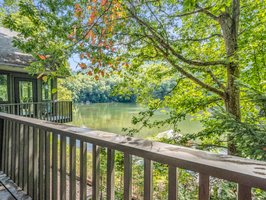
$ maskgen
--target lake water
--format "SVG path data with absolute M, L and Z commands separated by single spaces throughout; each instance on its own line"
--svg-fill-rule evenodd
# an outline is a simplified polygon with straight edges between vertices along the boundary
M 122 103 L 96 103 L 94 104 L 75 104 L 73 112 L 73 122 L 71 122 L 72 125 L 105 131 L 120 134 L 127 134 L 121 130 L 123 128 L 137 128 L 142 125 L 135 126 L 131 124 L 132 117 L 140 112 L 146 109 L 136 104 Z M 179 123 L 179 128 L 182 133 L 195 132 L 201 129 L 201 125 L 198 121 L 194 121 L 190 119 L 188 119 Z M 134 135 L 137 137 L 145 138 L 151 135 L 156 134 L 168 130 L 173 129 L 170 125 L 164 127 L 148 129 L 149 128 L 144 128 L 138 133 Z M 152 119 L 155 120 L 164 119 L 167 117 L 165 113 L 157 111 Z

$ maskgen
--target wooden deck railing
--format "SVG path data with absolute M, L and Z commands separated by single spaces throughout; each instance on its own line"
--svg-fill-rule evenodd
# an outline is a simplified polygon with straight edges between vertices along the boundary
M 104 199 L 115 200 L 115 190 L 114 192 L 115 181 L 114 160 L 116 152 L 122 152 L 124 155 L 123 179 L 124 184 L 123 193 L 125 200 L 131 200 L 132 194 L 132 156 L 138 156 L 144 160 L 144 200 L 151 200 L 153 195 L 153 162 L 157 162 L 167 164 L 168 168 L 168 200 L 174 200 L 178 199 L 177 184 L 178 186 L 177 168 L 181 168 L 193 171 L 199 173 L 199 185 L 198 200 L 209 200 L 210 192 L 210 177 L 214 177 L 227 180 L 238 184 L 238 200 L 251 200 L 251 187 L 259 188 L 266 191 L 266 162 L 263 162 L 224 155 L 215 154 L 183 147 L 118 135 L 101 131 L 97 131 L 60 124 L 3 113 L 0 113 L 1 159 L 1 169 L 9 176 L 34 199 L 64 199 L 68 196 L 70 200 L 76 199 L 76 193 L 78 189 L 80 194 L 80 199 L 85 200 L 87 189 L 86 181 L 87 173 L 88 145 L 92 144 L 92 200 L 100 200 L 99 191 L 101 186 L 100 175 L 100 148 L 107 148 L 106 195 Z M 76 188 L 76 179 L 77 169 L 80 174 L 80 184 Z M 66 178 L 66 167 L 69 166 L 70 178 Z M 79 169 L 76 168 L 76 159 L 80 159 Z M 67 180 L 70 185 L 69 191 L 66 190 Z M 69 149 L 69 158 L 67 155 L 67 146 Z M 80 157 L 76 157 L 79 151 Z
M 20 103 L 4 104 L 0 104 L 0 112 L 4 112 L 9 114 L 13 114 L 27 117 L 45 120 L 54 122 L 63 123 L 71 122 L 72 120 L 72 102 L 70 101 L 45 101 L 43 102 L 36 102 Z

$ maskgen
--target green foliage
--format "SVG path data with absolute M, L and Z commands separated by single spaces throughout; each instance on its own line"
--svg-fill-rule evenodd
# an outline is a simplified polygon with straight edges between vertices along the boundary
M 238 0 L 204 0 L 192 1 L 188 0 L 180 1 L 166 0 L 141 2 L 137 1 L 114 1 L 115 5 L 110 7 L 120 12 L 122 7 L 124 11 L 111 18 L 110 11 L 105 17 L 104 13 L 105 7 L 96 1 L 91 1 L 90 5 L 96 5 L 95 9 L 87 9 L 87 3 L 76 1 L 39 1 L 38 5 L 30 1 L 19 1 L 18 9 L 8 15 L 3 21 L 6 26 L 21 33 L 21 38 L 14 43 L 25 51 L 34 55 L 36 60 L 29 69 L 34 73 L 39 73 L 45 71 L 47 67 L 52 71 L 50 75 L 67 73 L 66 59 L 74 53 L 81 53 L 81 60 L 86 59 L 80 65 L 84 72 L 100 75 L 108 74 L 114 70 L 119 71 L 123 77 L 123 81 L 115 77 L 97 82 L 92 78 L 86 78 L 80 75 L 69 77 L 61 86 L 71 91 L 75 101 L 105 102 L 111 100 L 110 94 L 112 89 L 116 84 L 115 93 L 120 100 L 122 95 L 126 98 L 136 96 L 137 102 L 146 105 L 149 109 L 133 119 L 133 123 L 142 123 L 144 127 L 160 126 L 164 124 L 173 124 L 178 132 L 178 122 L 189 116 L 201 120 L 205 129 L 197 134 L 189 134 L 178 140 L 163 140 L 175 144 L 195 145 L 199 148 L 217 151 L 226 146 L 228 136 L 237 147 L 237 155 L 265 160 L 265 119 L 266 33 L 265 1 L 257 0 L 240 1 L 240 15 L 234 13 L 233 4 Z M 195 184 L 197 177 L 193 173 L 186 171 L 181 171 L 180 179 L 181 185 L 180 191 L 182 199 L 193 199 L 197 193 Z M 214 181 L 213 199 L 231 199 L 235 194 L 235 186 L 227 183 Z M 169 115 L 166 120 L 149 121 L 155 110 L 164 110 Z M 162 166 L 156 165 L 157 174 L 155 182 L 159 184 L 162 175 L 166 173 Z M 110 52 L 110 47 L 102 44 L 101 37 L 105 35 L 104 41 L 108 43 L 112 42 L 116 49 Z M 240 97 L 240 104 L 236 103 L 229 109 L 227 101 Z M 236 44 L 232 54 L 227 53 L 231 42 Z M 241 113 L 241 118 L 236 112 L 232 111 L 232 107 Z M 157 197 L 166 199 L 163 192 Z M 225 30 L 236 25 L 236 30 Z M 143 183 L 136 183 L 140 189 Z M 226 35 L 235 31 L 236 35 Z M 139 181 L 142 175 L 136 174 Z M 233 68 L 235 73 L 229 73 Z M 94 23 L 89 23 L 92 18 Z M 222 26 L 223 22 L 228 26 Z M 68 39 L 70 33 L 71 40 Z
M 70 55 L 71 48 L 67 48 L 70 44 L 66 43 L 67 34 L 70 29 L 72 29 L 71 14 L 73 11 L 73 5 L 72 1 L 67 1 L 63 0 L 57 1 L 41 1 L 37 2 L 29 0 L 19 0 L 14 4 L 12 3 L 8 4 L 10 11 L 6 13 L 2 21 L 5 27 L 20 33 L 17 38 L 15 38 L 13 42 L 15 46 L 19 47 L 23 52 L 32 54 L 34 56 L 34 60 L 28 70 L 31 74 L 40 74 L 45 72 L 50 76 L 63 76 L 69 74 L 69 68 L 67 60 Z
M 60 80 L 60 84 L 58 89 L 59 95 L 63 96 L 65 96 L 63 95 L 72 96 L 72 98 L 75 102 L 84 103 L 88 102 L 90 103 L 94 103 L 117 102 L 133 102 L 136 100 L 135 99 L 134 95 L 123 97 L 119 95 L 112 95 L 113 89 L 121 80 L 122 79 L 117 76 L 101 78 L 100 80 L 96 80 L 92 77 L 87 75 L 77 74 L 74 75 Z M 65 99 L 67 97 L 61 97 Z

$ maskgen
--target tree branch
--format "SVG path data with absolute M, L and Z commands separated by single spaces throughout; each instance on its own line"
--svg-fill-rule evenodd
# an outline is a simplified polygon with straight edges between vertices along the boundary
M 157 44 L 156 43 L 152 38 L 147 35 L 156 47 L 162 53 L 164 58 L 183 75 L 191 80 L 202 87 L 203 88 L 208 90 L 218 95 L 223 98 L 225 97 L 225 95 L 224 91 L 222 91 L 207 84 L 202 81 L 191 74 L 175 63 L 170 59 L 168 54 Z
M 133 11 L 128 8 L 127 9 L 134 19 L 142 26 L 150 31 L 154 37 L 164 48 L 168 50 L 181 61 L 191 65 L 200 66 L 206 66 L 221 65 L 226 66 L 229 64 L 225 61 L 199 61 L 191 60 L 186 58 L 182 55 L 176 52 L 169 44 L 165 43 L 164 39 L 160 37 L 154 29 L 145 22 L 138 17 Z
M 189 41 L 196 42 L 200 42 L 210 39 L 214 37 L 222 37 L 222 35 L 217 33 L 213 33 L 215 34 L 211 34 L 210 36 L 203 38 L 190 38 L 178 39 L 178 41 Z
M 206 72 L 210 75 L 213 80 L 221 89 L 226 90 L 225 86 L 220 82 L 210 69 L 207 69 Z
M 207 9 L 205 7 L 205 9 L 201 7 L 197 4 L 196 3 L 196 7 L 203 10 L 200 12 L 202 12 L 206 14 L 206 15 L 217 21 L 218 21 L 219 18 L 213 14 Z

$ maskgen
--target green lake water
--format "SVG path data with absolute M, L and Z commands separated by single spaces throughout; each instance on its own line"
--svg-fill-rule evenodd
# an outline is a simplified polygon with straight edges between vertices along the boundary
M 73 112 L 73 122 L 71 122 L 72 125 L 110 132 L 120 134 L 127 134 L 121 130 L 123 128 L 137 128 L 142 125 L 135 126 L 131 124 L 132 117 L 140 112 L 146 109 L 136 104 L 122 103 L 96 103 L 92 104 L 75 104 Z M 179 128 L 182 133 L 195 132 L 201 129 L 200 122 L 189 119 L 179 122 Z M 149 136 L 155 134 L 168 130 L 173 129 L 170 125 L 164 127 L 148 129 L 149 128 L 144 128 L 138 133 L 134 135 L 137 137 L 144 138 Z M 157 120 L 164 119 L 167 117 L 165 113 L 157 111 L 152 120 Z

